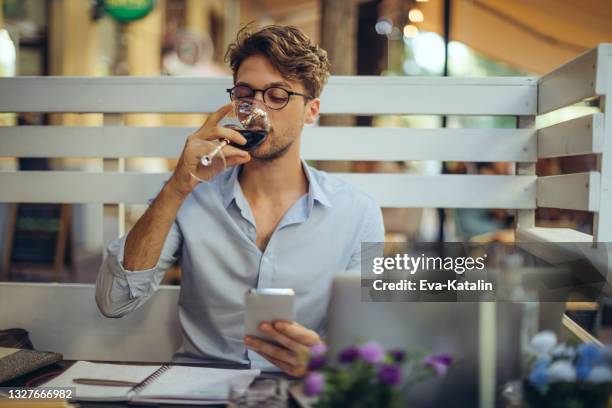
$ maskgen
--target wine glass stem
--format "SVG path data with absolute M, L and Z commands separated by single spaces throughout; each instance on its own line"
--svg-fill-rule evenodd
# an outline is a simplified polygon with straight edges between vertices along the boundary
M 214 158 L 229 142 L 227 139 L 224 139 L 215 149 L 208 154 L 203 156 L 201 160 L 202 165 L 207 166 L 211 165 Z

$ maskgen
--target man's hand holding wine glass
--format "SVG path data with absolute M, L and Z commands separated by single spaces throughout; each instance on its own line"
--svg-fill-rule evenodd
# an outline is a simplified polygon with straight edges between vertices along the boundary
M 229 145 L 223 147 L 222 152 L 215 156 L 215 160 L 210 166 L 204 166 L 201 162 L 201 158 L 215 148 L 221 140 L 226 139 L 238 145 L 246 144 L 246 139 L 238 132 L 229 128 L 217 126 L 219 122 L 234 108 L 231 103 L 225 105 L 209 116 L 204 124 L 194 133 L 187 138 L 183 151 L 169 183 L 176 192 L 184 196 L 190 193 L 201 180 L 209 180 L 224 170 L 226 166 L 233 166 L 248 162 L 250 158 L 249 153 L 236 147 Z M 198 178 L 193 177 L 192 174 Z

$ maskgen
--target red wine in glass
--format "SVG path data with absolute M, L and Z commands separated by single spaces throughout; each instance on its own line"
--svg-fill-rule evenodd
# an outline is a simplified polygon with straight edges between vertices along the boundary
M 264 142 L 269 133 L 270 127 L 269 119 L 264 105 L 260 102 L 256 100 L 236 100 L 232 102 L 235 108 L 225 117 L 231 122 L 224 125 L 224 126 L 240 133 L 247 141 L 244 145 L 230 142 L 230 145 L 246 151 L 253 150 Z
M 231 124 L 224 126 L 240 133 L 248 141 L 244 144 L 238 144 L 233 142 L 229 142 L 230 145 L 246 151 L 253 150 L 264 142 L 269 132 L 263 129 L 245 129 Z
M 229 143 L 241 149 L 246 150 L 251 150 L 257 147 L 263 143 L 267 136 L 268 132 L 264 130 L 241 129 L 237 131 L 242 134 L 247 140 L 246 144 L 242 145 L 231 143 Z

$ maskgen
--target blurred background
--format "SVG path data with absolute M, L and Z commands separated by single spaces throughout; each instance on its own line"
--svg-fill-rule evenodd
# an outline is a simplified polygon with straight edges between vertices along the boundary
M 296 25 L 329 52 L 333 75 L 439 76 L 485 77 L 490 76 L 540 76 L 602 42 L 612 42 L 612 2 L 606 0 L 227 0 L 0 0 L 0 76 L 160 76 L 222 76 L 231 74 L 222 57 L 240 27 L 252 21 L 259 26 L 270 24 Z M 60 205 L 0 203 L 0 243 L 2 266 L 0 280 L 29 281 L 94 282 L 102 254 L 103 206 L 98 204 Z M 513 241 L 514 211 L 466 209 L 384 209 L 388 241 Z M 0 114 L 0 125 L 54 124 L 86 126 L 117 124 L 140 126 L 199 126 L 206 117 L 202 114 Z M 514 163 L 421 162 L 319 162 L 310 164 L 329 171 L 359 172 L 514 174 Z M 402 116 L 361 117 L 332 115 L 321 117 L 320 124 L 328 126 L 341 125 L 432 128 L 439 127 L 517 127 L 516 117 Z M 0 158 L 0 170 L 103 170 L 103 159 L 64 159 Z M 592 234 L 592 213 L 541 208 L 537 212 L 537 226 L 566 226 Z M 596 159 L 589 155 L 568 158 L 540 160 L 537 165 L 538 176 L 593 170 Z M 174 159 L 119 159 L 125 171 L 152 172 L 172 171 Z M 538 128 L 598 110 L 586 102 L 536 118 Z M 145 206 L 125 205 L 125 223 L 128 230 L 144 211 Z M 176 268 L 166 276 L 166 283 L 180 283 L 180 270 Z

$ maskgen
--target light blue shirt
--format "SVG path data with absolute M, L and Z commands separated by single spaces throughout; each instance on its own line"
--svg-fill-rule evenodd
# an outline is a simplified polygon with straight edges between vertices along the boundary
M 286 213 L 272 234 L 263 253 L 256 245 L 256 226 L 254 216 L 238 181 L 239 167 L 228 169 L 209 182 L 199 184 L 184 201 L 171 228 L 156 267 L 142 271 L 126 271 L 122 265 L 126 235 L 111 243 L 99 272 L 95 296 L 101 311 L 109 317 L 120 317 L 142 305 L 157 290 L 166 271 L 178 260 L 182 270 L 179 304 L 179 319 L 183 329 L 183 345 L 174 358 L 179 361 L 200 360 L 229 360 L 267 369 L 271 366 L 262 357 L 246 349 L 243 342 L 245 309 L 244 294 L 249 288 L 294 288 L 296 321 L 324 336 L 326 317 L 332 279 L 337 274 L 349 271 L 360 272 L 361 242 L 384 242 L 384 228 L 380 208 L 373 198 L 338 177 L 310 167 L 303 161 L 303 166 L 310 188 Z

